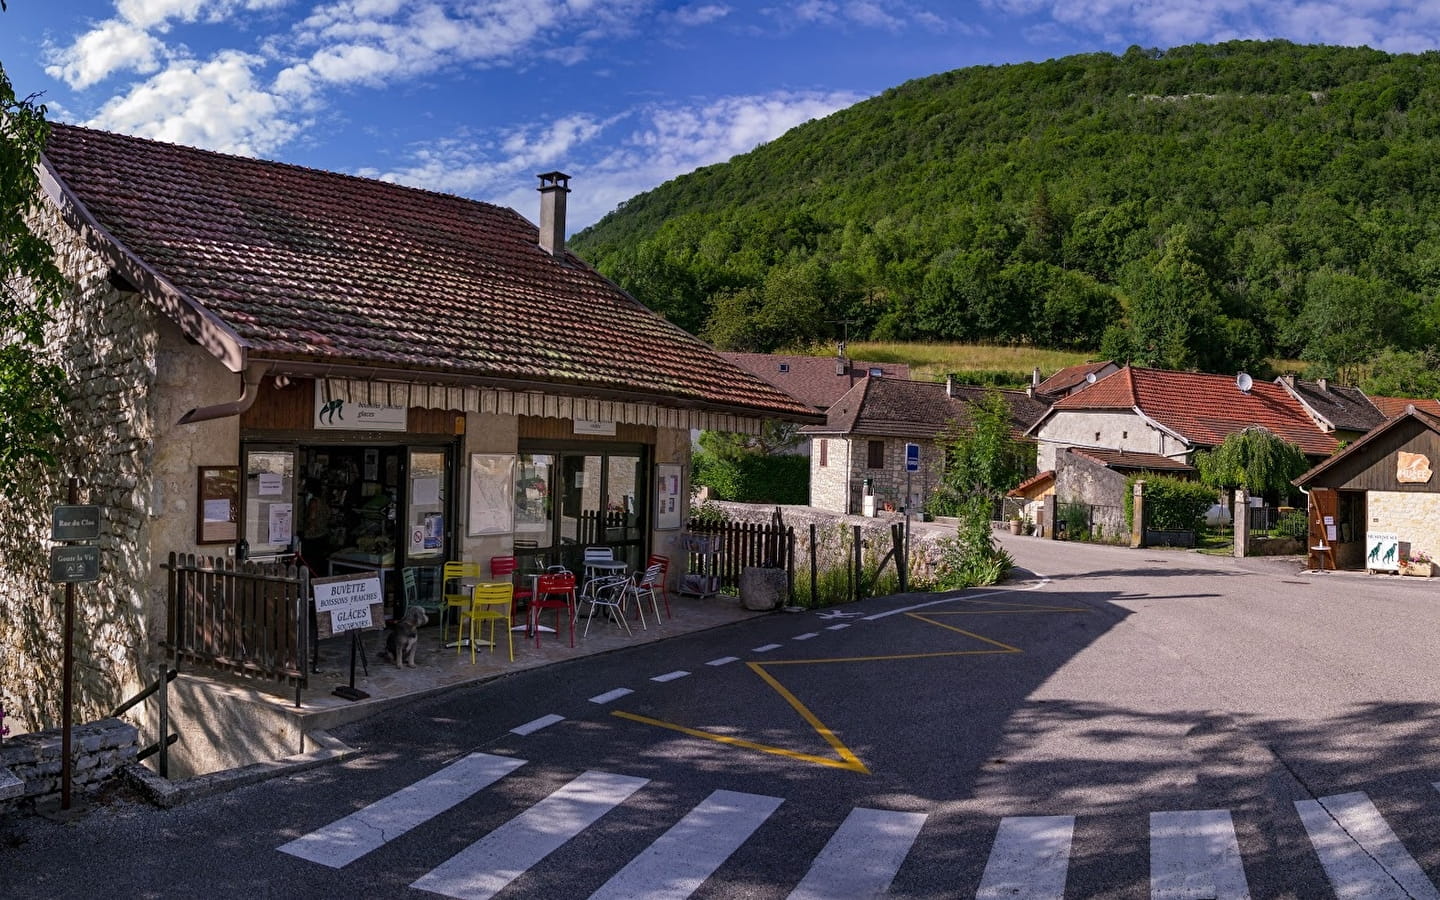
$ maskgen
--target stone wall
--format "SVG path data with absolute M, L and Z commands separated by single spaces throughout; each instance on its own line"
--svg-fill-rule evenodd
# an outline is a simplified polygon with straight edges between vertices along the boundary
M 822 509 L 841 514 L 849 512 L 849 441 L 842 437 L 826 436 L 812 439 L 810 457 L 810 505 Z M 826 463 L 823 467 L 820 463 L 822 456 L 821 451 L 817 444 L 822 441 L 828 442 L 825 454 Z
M 1055 493 L 1057 508 L 1067 503 L 1078 502 L 1091 506 L 1092 533 L 1095 537 L 1118 538 L 1129 532 L 1125 525 L 1124 506 L 1127 476 L 1072 453 L 1063 452 L 1056 455 Z M 1056 513 L 1063 520 L 1063 513 Z
M 151 567 L 147 529 L 153 487 L 150 475 L 155 433 L 152 395 L 156 380 L 157 317 L 151 308 L 110 283 L 108 265 L 61 222 L 53 207 L 43 203 L 34 225 L 56 250 L 56 261 L 75 287 L 56 312 L 56 324 L 48 334 L 47 354 L 64 369 L 70 398 L 61 412 L 66 438 L 55 450 L 58 464 L 53 470 L 33 463 L 13 497 L 0 496 L 0 703 L 18 730 L 32 731 L 57 724 L 61 715 L 63 590 L 48 583 L 50 509 L 66 500 L 66 478 L 76 475 L 85 481 L 81 500 L 101 505 L 101 580 L 77 586 L 75 720 L 98 719 L 135 687 L 151 636 L 144 607 Z
M 1367 495 L 1367 509 L 1369 520 L 1365 527 L 1367 531 L 1396 533 L 1403 544 L 1408 542 L 1410 553 L 1421 549 L 1434 558 L 1440 558 L 1440 493 L 1370 491 Z
M 819 466 L 820 452 L 812 446 L 810 505 L 840 514 L 857 514 L 861 512 L 865 479 L 872 479 L 877 511 L 889 502 L 896 511 L 902 509 L 906 502 L 905 439 L 859 436 L 815 438 L 829 441 L 827 466 Z M 935 441 L 910 441 L 921 445 L 921 469 L 909 475 L 914 503 L 912 509 L 917 515 L 934 487 L 939 485 L 942 453 Z M 870 440 L 883 440 L 885 447 L 883 468 L 868 468 Z
M 27 734 L 0 744 L 0 813 L 27 806 L 61 794 L 62 736 L 59 728 Z M 111 778 L 117 770 L 135 760 L 139 745 L 137 729 L 126 723 L 112 718 L 74 727 L 71 736 L 72 764 L 72 790 L 77 792 Z

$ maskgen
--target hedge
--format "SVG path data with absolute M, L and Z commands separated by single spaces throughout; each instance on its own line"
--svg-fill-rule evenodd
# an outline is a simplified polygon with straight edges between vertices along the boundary
M 714 499 L 748 503 L 803 504 L 809 503 L 809 482 L 810 460 L 804 456 L 746 456 L 733 459 L 717 459 L 698 453 L 695 458 L 694 484 L 708 486 Z
M 1138 480 L 1145 480 L 1145 504 L 1148 518 L 1147 527 L 1154 530 L 1200 530 L 1205 513 L 1217 500 L 1217 489 L 1196 482 L 1179 479 L 1172 476 L 1151 475 L 1135 475 L 1127 480 L 1124 509 L 1127 526 L 1133 530 L 1133 485 Z

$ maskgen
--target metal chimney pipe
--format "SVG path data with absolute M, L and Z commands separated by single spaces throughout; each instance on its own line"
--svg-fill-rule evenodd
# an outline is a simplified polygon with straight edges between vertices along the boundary
M 538 190 L 541 194 L 541 203 L 539 233 L 539 243 L 542 249 L 554 256 L 561 256 L 565 251 L 566 209 L 566 195 L 571 191 L 568 187 L 569 176 L 559 171 L 554 171 L 537 175 L 542 183 Z

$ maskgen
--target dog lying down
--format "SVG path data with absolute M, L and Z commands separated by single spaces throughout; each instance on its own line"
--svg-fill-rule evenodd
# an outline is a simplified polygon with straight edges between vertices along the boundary
M 386 646 L 381 655 L 382 660 L 393 661 L 397 668 L 403 666 L 416 667 L 415 657 L 418 644 L 418 629 L 428 623 L 428 617 L 424 608 L 411 606 L 407 609 L 403 617 L 388 627 L 386 637 Z

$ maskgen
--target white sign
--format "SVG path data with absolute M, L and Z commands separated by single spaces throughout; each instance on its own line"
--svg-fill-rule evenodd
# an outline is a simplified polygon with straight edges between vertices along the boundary
M 338 399 L 325 400 L 322 380 L 316 379 L 314 428 L 325 430 L 407 431 L 407 408 L 355 402 Z
M 283 494 L 283 475 L 275 473 L 258 473 L 258 496 L 276 496 Z
M 268 544 L 289 544 L 293 535 L 293 505 L 289 503 L 271 503 L 268 509 Z
M 575 419 L 574 424 L 574 434 L 613 436 L 617 433 L 616 423 L 612 421 L 598 421 Z
M 1365 569 L 1373 571 L 1399 571 L 1399 535 L 1394 533 L 1366 532 L 1366 548 Z
M 371 605 L 383 603 L 381 579 L 372 573 L 356 576 L 343 576 L 312 581 L 317 614 L 329 613 L 331 617 L 331 632 L 336 633 L 374 627 Z

